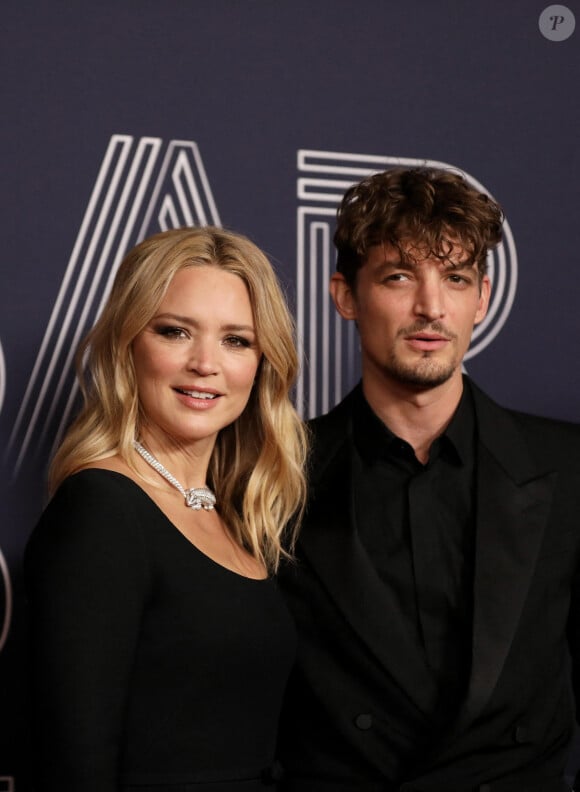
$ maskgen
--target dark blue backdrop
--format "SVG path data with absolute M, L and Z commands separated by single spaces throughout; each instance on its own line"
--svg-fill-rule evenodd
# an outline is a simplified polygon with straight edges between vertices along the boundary
M 100 4 L 8 0 L 3 4 L 0 54 L 3 241 L 0 298 L 0 434 L 2 439 L 0 557 L 0 789 L 10 789 L 18 772 L 24 717 L 20 560 L 24 544 L 42 506 L 45 464 L 71 392 L 69 347 L 92 321 L 120 254 L 142 234 L 176 223 L 215 221 L 249 235 L 270 254 L 298 314 L 314 375 L 307 371 L 302 393 L 307 415 L 333 401 L 357 377 L 355 341 L 345 334 L 336 342 L 332 317 L 325 316 L 324 273 L 332 264 L 328 239 L 337 195 L 351 180 L 400 158 L 443 162 L 461 168 L 503 203 L 513 235 L 514 251 L 507 251 L 503 272 L 516 294 L 494 339 L 467 362 L 469 373 L 499 402 L 536 413 L 580 419 L 580 367 L 577 362 L 579 213 L 578 159 L 580 59 L 577 30 L 565 40 L 552 40 L 541 32 L 538 19 L 549 3 L 532 0 L 404 0 L 211 0 L 101 0 Z M 579 0 L 568 0 L 566 7 L 580 20 Z

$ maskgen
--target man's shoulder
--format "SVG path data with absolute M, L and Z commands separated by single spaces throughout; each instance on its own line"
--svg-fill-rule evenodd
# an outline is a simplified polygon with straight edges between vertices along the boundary
M 500 429 L 499 419 L 510 424 L 523 436 L 528 444 L 535 447 L 538 452 L 544 454 L 551 452 L 558 454 L 565 454 L 568 450 L 580 460 L 580 424 L 566 420 L 534 414 L 501 405 L 471 381 L 470 386 L 472 391 L 479 421 L 484 423 L 486 429 L 495 424 Z
M 580 424 L 564 420 L 522 412 L 516 410 L 508 409 L 508 413 L 516 425 L 525 436 L 530 445 L 534 445 L 538 453 L 544 456 L 553 455 L 559 456 L 562 460 L 570 461 L 580 467 Z
M 325 470 L 328 464 L 338 455 L 348 442 L 352 432 L 352 416 L 357 402 L 357 387 L 326 413 L 309 420 L 307 424 L 310 436 L 310 473 L 316 478 Z
M 310 419 L 307 423 L 309 431 L 316 444 L 323 443 L 343 436 L 348 433 L 353 413 L 355 409 L 359 387 L 359 385 L 349 393 L 337 404 L 327 412 L 314 418 Z
M 353 409 L 353 405 L 356 389 L 354 389 L 338 403 L 326 413 L 316 416 L 308 421 L 308 425 L 312 431 L 316 434 L 323 432 L 337 423 L 341 423 L 345 417 L 351 414 Z
M 475 399 L 476 405 L 486 404 L 497 410 L 506 413 L 519 423 L 527 427 L 566 433 L 570 432 L 576 435 L 580 435 L 580 423 L 552 417 L 536 414 L 501 405 L 491 396 L 473 381 L 466 378 L 468 382 Z

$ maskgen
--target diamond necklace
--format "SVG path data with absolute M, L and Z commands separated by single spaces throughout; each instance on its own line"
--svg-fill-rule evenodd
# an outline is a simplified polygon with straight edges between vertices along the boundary
M 214 494 L 208 487 L 192 488 L 186 490 L 174 476 L 148 451 L 136 440 L 133 443 L 134 448 L 146 462 L 183 495 L 187 506 L 195 510 L 201 510 L 202 508 L 209 511 L 214 509 L 216 502 L 216 498 Z

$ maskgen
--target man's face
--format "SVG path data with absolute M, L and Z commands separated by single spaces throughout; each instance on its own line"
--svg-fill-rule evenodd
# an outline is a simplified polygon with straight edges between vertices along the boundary
M 445 259 L 436 258 L 410 242 L 403 242 L 400 249 L 387 244 L 378 245 L 370 249 L 366 262 L 359 270 L 354 290 L 350 289 L 340 274 L 334 275 L 330 288 L 337 308 L 342 317 L 357 321 L 362 351 L 363 380 L 366 386 L 384 387 L 395 384 L 419 391 L 433 388 L 461 375 L 461 363 L 470 343 L 473 327 L 485 318 L 490 294 L 490 283 L 487 275 L 480 279 L 477 269 L 464 249 L 456 245 Z

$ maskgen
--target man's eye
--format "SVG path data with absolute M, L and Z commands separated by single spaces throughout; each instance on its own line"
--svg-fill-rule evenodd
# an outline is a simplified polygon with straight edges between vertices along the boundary
M 459 284 L 468 284 L 471 282 L 469 278 L 456 274 L 450 274 L 449 279 L 452 283 Z

